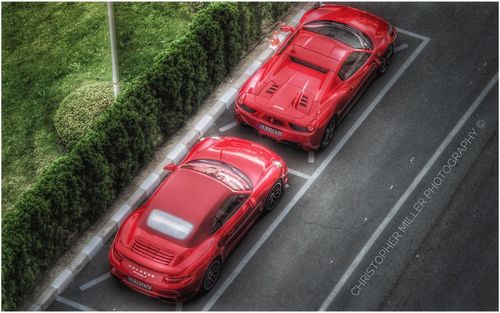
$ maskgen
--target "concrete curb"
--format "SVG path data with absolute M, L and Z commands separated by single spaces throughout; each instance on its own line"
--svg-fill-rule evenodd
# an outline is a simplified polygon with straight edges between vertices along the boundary
M 72 263 L 68 266 L 68 269 L 73 272 L 74 276 L 78 275 L 88 263 L 90 261 L 87 255 L 82 252 L 80 252 L 78 256 L 74 259 L 73 259 Z
M 69 285 L 74 277 L 74 276 L 73 272 L 66 268 L 60 274 L 52 283 L 51 286 L 57 290 L 58 294 L 61 294 L 64 289 Z
M 94 236 L 88 244 L 82 249 L 82 253 L 87 255 L 90 261 L 94 256 L 95 256 L 104 245 L 102 238 L 98 236 Z
M 34 308 L 38 307 L 42 310 L 46 310 L 48 307 L 57 297 L 59 295 L 57 290 L 51 286 L 46 289 L 42 294 L 35 302 L 34 306 L 36 307 Z
M 148 198 L 157 187 L 159 185 L 160 181 L 159 175 L 158 175 L 155 173 L 151 173 L 147 178 L 141 185 L 140 188 L 145 191 Z
M 188 152 L 223 113 L 234 105 L 237 95 L 239 89 L 246 80 L 261 67 L 264 62 L 271 57 L 277 47 L 270 45 L 257 59 L 252 62 L 242 74 L 198 122 L 193 129 L 185 136 L 179 142 L 168 154 L 164 161 L 145 179 L 137 190 L 130 196 L 126 202 L 119 207 L 111 218 L 72 261 L 68 267 L 64 269 L 28 310 L 33 311 L 46 310 L 51 303 L 62 293 L 71 282 L 101 249 L 104 245 L 115 233 L 122 224 L 126 217 L 141 205 L 156 189 L 168 175 L 169 171 L 163 168 L 169 164 L 177 164 L 186 156 Z M 301 9 L 289 23 L 295 26 L 307 9 Z M 287 37 L 288 33 L 281 32 L 278 36 L 281 42 Z
M 178 164 L 184 157 L 187 153 L 188 151 L 188 147 L 184 144 L 178 143 L 174 148 L 167 156 L 167 159 L 172 161 L 173 163 Z
M 132 207 L 129 204 L 125 203 L 117 210 L 113 216 L 112 215 L 111 221 L 115 222 L 120 227 L 126 217 L 127 216 L 133 211 Z
M 195 126 L 194 129 L 199 132 L 200 136 L 204 136 L 202 135 L 213 125 L 214 121 L 213 117 L 210 115 L 204 115 L 200 120 Z

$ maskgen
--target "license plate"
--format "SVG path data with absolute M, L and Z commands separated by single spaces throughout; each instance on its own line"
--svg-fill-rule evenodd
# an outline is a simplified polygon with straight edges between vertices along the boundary
M 271 127 L 264 124 L 258 124 L 259 128 L 263 130 L 278 136 L 282 136 L 283 132 L 279 130 Z
M 151 285 L 148 284 L 138 280 L 132 277 L 127 277 L 127 280 L 132 283 L 140 287 L 149 291 L 153 290 L 152 289 Z

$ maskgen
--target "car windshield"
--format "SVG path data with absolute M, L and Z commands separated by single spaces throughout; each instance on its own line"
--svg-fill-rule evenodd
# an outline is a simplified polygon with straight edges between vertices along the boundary
M 370 40 L 366 35 L 359 31 L 347 25 L 341 23 L 330 21 L 315 21 L 307 24 L 303 26 L 304 30 L 316 33 L 332 38 L 341 42 L 355 49 L 372 49 L 372 44 Z
M 242 172 L 234 167 L 224 162 L 215 160 L 205 160 L 200 159 L 191 161 L 183 165 L 182 168 L 192 170 L 209 176 L 221 182 L 230 188 L 235 191 L 248 191 L 252 189 L 252 185 L 249 178 Z
M 180 218 L 170 214 L 162 210 L 158 209 L 153 209 L 150 214 L 147 220 L 147 225 L 151 228 L 159 232 L 172 237 L 176 239 L 182 240 L 188 237 L 191 232 L 193 228 L 193 224 Z

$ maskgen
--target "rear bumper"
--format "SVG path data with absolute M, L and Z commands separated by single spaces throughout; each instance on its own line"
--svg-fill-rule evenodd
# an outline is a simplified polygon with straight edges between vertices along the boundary
M 321 138 L 323 133 L 323 129 L 319 128 L 312 132 L 303 132 L 295 131 L 287 127 L 272 124 L 268 121 L 263 119 L 256 114 L 247 112 L 239 108 L 237 104 L 235 106 L 235 117 L 238 122 L 249 126 L 262 136 L 269 138 L 277 142 L 291 144 L 307 151 L 310 150 L 319 150 Z M 264 130 L 259 127 L 260 123 L 278 130 L 283 134 L 279 135 Z
M 151 297 L 156 298 L 164 302 L 173 303 L 185 301 L 197 292 L 201 285 L 204 274 L 200 273 L 181 282 L 169 284 L 162 281 L 163 277 L 163 274 L 148 270 L 150 272 L 155 276 L 146 278 L 138 276 L 131 267 L 144 268 L 140 265 L 134 263 L 128 259 L 124 259 L 120 261 L 113 255 L 113 246 L 109 253 L 109 260 L 111 268 L 111 274 L 121 282 L 127 286 L 138 292 Z M 146 289 L 133 283 L 128 280 L 129 276 L 152 287 L 150 289 Z

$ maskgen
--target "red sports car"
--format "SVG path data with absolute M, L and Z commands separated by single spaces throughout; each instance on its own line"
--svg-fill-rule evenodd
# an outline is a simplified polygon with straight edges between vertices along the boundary
M 168 302 L 183 301 L 198 291 L 208 291 L 216 284 L 224 262 L 232 250 L 261 215 L 274 209 L 278 203 L 288 180 L 286 163 L 280 156 L 266 148 L 245 140 L 234 138 L 218 138 L 214 137 L 205 139 L 196 144 L 182 162 L 177 166 L 166 167 L 171 173 L 161 184 L 145 204 L 127 218 L 117 233 L 109 253 L 111 273 L 125 284 L 139 292 Z
M 326 148 L 332 140 L 335 128 L 373 79 L 387 70 L 394 52 L 394 44 L 397 34 L 396 28 L 384 20 L 367 12 L 345 6 L 333 5 L 323 5 L 305 13 L 296 28 L 285 25 L 281 29 L 292 33 L 277 50 L 273 56 L 251 77 L 241 87 L 236 101 L 235 112 L 237 121 L 254 129 L 263 135 L 279 142 L 293 143 L 306 150 L 314 150 Z

